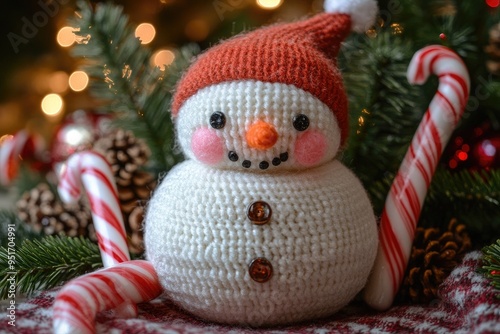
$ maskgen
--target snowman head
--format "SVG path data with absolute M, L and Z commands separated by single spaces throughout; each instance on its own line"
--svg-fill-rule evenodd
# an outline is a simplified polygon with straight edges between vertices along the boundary
M 328 0 L 325 4 L 327 12 L 303 21 L 272 26 L 234 37 L 210 49 L 198 58 L 180 81 L 174 96 L 173 111 L 179 142 L 187 157 L 217 168 L 265 171 L 292 170 L 308 168 L 320 165 L 333 159 L 346 140 L 348 127 L 348 103 L 340 72 L 336 65 L 336 59 L 341 43 L 352 29 L 362 31 L 372 24 L 377 9 L 375 0 Z M 362 10 L 365 15 L 358 15 Z

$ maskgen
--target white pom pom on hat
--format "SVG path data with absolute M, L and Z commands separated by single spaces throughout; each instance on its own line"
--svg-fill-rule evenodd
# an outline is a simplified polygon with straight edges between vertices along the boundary
M 324 7 L 325 12 L 330 13 L 336 13 L 347 14 L 351 16 L 352 24 L 352 30 L 361 33 L 366 31 L 374 24 L 378 10 L 377 2 L 374 0 L 325 0 Z

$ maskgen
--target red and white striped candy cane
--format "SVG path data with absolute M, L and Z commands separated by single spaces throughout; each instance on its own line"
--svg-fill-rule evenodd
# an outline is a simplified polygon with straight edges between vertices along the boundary
M 58 191 L 63 201 L 69 203 L 74 203 L 81 197 L 82 186 L 86 190 L 87 196 L 91 206 L 92 217 L 96 232 L 104 266 L 107 267 L 126 261 L 130 261 L 126 238 L 126 232 L 124 226 L 122 213 L 120 208 L 114 176 L 107 161 L 98 153 L 91 151 L 84 151 L 73 154 L 62 167 Z
M 0 145 L 0 184 L 6 186 L 10 184 L 17 175 L 19 168 L 19 164 L 22 159 L 21 155 L 24 153 L 31 155 L 35 155 L 43 151 L 45 147 L 43 139 L 38 135 L 32 135 L 23 130 L 17 133 L 13 136 L 9 136 L 4 139 Z
M 71 281 L 63 287 L 56 298 L 53 309 L 53 327 L 54 333 L 63 334 L 88 334 L 95 333 L 95 317 L 97 313 L 106 310 L 119 308 L 124 305 L 130 305 L 148 301 L 157 297 L 162 291 L 156 272 L 151 263 L 143 260 L 135 260 L 126 262 L 82 276 Z
M 433 175 L 443 151 L 465 108 L 468 99 L 470 84 L 467 68 L 458 55 L 448 48 L 441 46 L 429 46 L 417 52 L 412 59 L 408 71 L 408 81 L 413 84 L 423 84 L 432 73 L 436 74 L 439 78 L 439 87 L 413 139 L 410 147 L 395 178 L 386 201 L 381 220 L 379 235 L 379 249 L 373 270 L 365 290 L 364 299 L 371 306 L 376 309 L 383 310 L 390 307 L 403 279 L 410 254 L 416 227 L 423 203 Z

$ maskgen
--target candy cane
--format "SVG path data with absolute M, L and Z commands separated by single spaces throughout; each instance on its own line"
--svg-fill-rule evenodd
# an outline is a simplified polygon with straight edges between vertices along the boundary
M 381 219 L 379 236 L 380 241 L 378 252 L 373 271 L 369 279 L 364 296 L 365 301 L 375 309 L 383 310 L 389 308 L 401 284 L 410 254 L 416 227 L 424 199 L 440 157 L 452 133 L 463 113 L 467 102 L 470 86 L 469 76 L 466 67 L 458 55 L 449 49 L 441 46 L 429 46 L 416 53 L 411 62 L 408 71 L 408 81 L 413 84 L 423 84 L 432 73 L 439 76 L 439 87 L 413 139 L 410 147 L 395 178 L 385 204 Z
M 54 333 L 62 334 L 71 333 L 90 334 L 95 332 L 94 320 L 97 313 L 106 310 L 148 301 L 157 297 L 162 291 L 156 272 L 151 263 L 143 260 L 136 260 L 123 263 L 74 279 L 64 286 L 57 296 L 53 308 L 53 327 Z
M 63 201 L 69 203 L 75 203 L 81 196 L 82 184 L 86 192 L 90 203 L 93 222 L 95 227 L 104 267 L 108 267 L 118 263 L 130 260 L 122 214 L 120 209 L 114 177 L 108 164 L 104 157 L 97 153 L 92 151 L 84 151 L 73 154 L 62 168 L 58 188 L 59 193 Z
M 31 135 L 26 131 L 22 130 L 15 135 L 6 137 L 0 145 L 0 185 L 8 186 L 17 175 L 20 161 L 23 160 L 21 156 L 23 153 L 35 155 L 43 151 L 44 147 L 45 147 L 43 139 L 37 135 Z

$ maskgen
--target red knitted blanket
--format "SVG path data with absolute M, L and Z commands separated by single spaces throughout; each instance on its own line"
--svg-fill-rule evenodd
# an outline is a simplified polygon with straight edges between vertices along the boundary
M 139 306 L 139 316 L 135 319 L 116 319 L 109 313 L 99 314 L 96 327 L 99 333 L 167 333 L 171 334 L 182 333 L 232 333 L 267 333 L 271 334 L 296 333 L 402 333 L 410 332 L 419 333 L 500 333 L 500 300 L 495 296 L 499 294 L 482 275 L 476 272 L 481 256 L 480 252 L 474 252 L 467 255 L 462 262 L 439 288 L 440 298 L 428 305 L 412 305 L 396 306 L 385 312 L 377 312 L 370 310 L 359 302 L 354 302 L 331 318 L 292 326 L 268 329 L 256 329 L 227 326 L 204 322 L 195 318 L 176 307 L 163 296 L 153 301 Z M 8 333 L 52 333 L 52 304 L 59 289 L 38 293 L 28 301 L 17 305 L 15 327 L 9 326 L 5 307 L 2 307 L 0 331 L 4 330 Z

